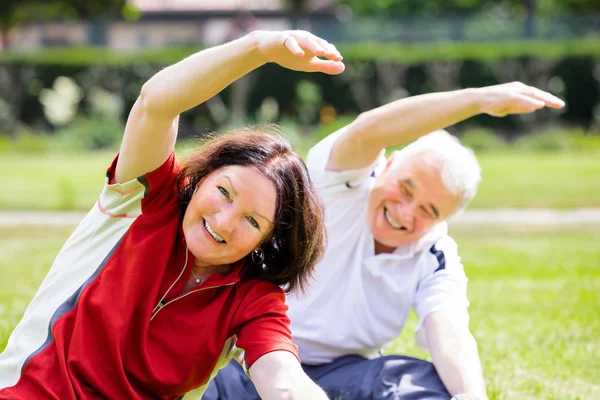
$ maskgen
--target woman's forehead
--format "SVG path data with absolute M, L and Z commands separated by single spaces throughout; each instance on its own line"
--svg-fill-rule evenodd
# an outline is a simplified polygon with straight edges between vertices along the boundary
M 255 167 L 247 166 L 233 165 L 221 168 L 214 172 L 214 179 L 228 186 L 234 196 L 239 196 L 240 200 L 247 204 L 257 212 L 263 215 L 272 222 L 274 216 L 277 197 L 275 185 L 271 180 Z

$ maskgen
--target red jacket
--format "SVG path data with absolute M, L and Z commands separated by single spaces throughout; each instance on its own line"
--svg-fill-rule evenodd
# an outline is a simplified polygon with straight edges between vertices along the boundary
M 297 347 L 292 344 L 283 291 L 273 284 L 263 281 L 244 279 L 244 265 L 240 261 L 227 276 L 213 275 L 195 290 L 182 294 L 195 258 L 187 249 L 179 221 L 175 176 L 179 168 L 176 157 L 172 155 L 161 167 L 137 180 L 122 184 L 109 184 L 115 171 L 116 159 L 108 171 L 107 183 L 96 205 L 77 228 L 57 257 L 50 271 L 0 357 L 0 399 L 148 399 L 152 398 L 173 399 L 206 384 L 227 361 L 244 350 L 247 367 L 269 351 L 284 350 L 297 354 Z

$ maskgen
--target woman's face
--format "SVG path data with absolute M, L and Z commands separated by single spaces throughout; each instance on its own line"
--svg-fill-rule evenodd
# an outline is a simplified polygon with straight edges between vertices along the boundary
M 272 231 L 276 207 L 276 185 L 255 167 L 233 165 L 218 169 L 205 177 L 198 185 L 196 191 L 192 197 L 185 213 L 183 221 L 183 230 L 189 250 L 195 255 L 197 266 L 214 266 L 231 264 L 241 259 L 257 248 L 262 241 Z

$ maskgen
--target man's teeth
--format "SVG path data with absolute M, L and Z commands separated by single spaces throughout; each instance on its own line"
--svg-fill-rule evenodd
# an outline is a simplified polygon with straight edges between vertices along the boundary
M 386 219 L 394 229 L 402 229 L 404 230 L 407 229 L 400 224 L 393 220 L 389 214 L 387 209 L 385 207 L 384 210 L 384 215 Z
M 225 241 L 224 239 L 214 232 L 206 220 L 204 220 L 204 225 L 207 230 L 216 241 L 220 243 L 224 243 Z

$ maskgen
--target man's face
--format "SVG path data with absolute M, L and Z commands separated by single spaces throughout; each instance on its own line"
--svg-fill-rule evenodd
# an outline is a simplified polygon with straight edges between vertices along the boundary
M 393 153 L 387 163 L 382 175 L 378 177 L 375 185 L 370 194 L 368 204 L 368 222 L 370 230 L 377 242 L 390 247 L 397 247 L 417 241 L 437 223 L 443 221 L 450 216 L 459 204 L 459 199 L 444 186 L 438 169 L 421 160 L 417 156 L 397 157 L 398 153 Z

